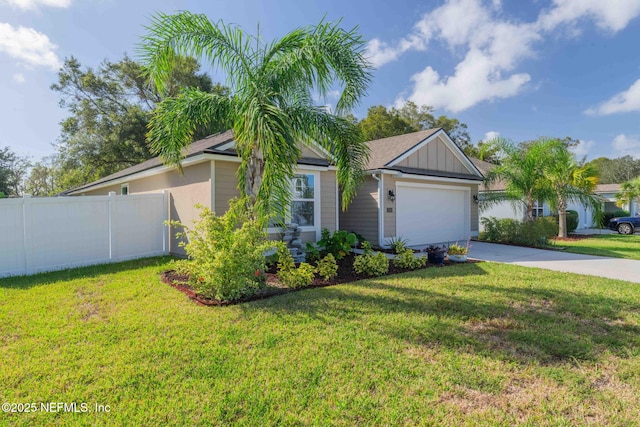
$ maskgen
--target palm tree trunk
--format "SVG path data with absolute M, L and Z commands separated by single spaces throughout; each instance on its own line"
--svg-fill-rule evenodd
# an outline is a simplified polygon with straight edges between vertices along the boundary
M 252 150 L 251 154 L 245 174 L 245 193 L 249 198 L 250 207 L 254 207 L 257 199 L 257 195 L 261 185 L 264 171 L 264 160 L 258 148 L 254 147 Z
M 526 201 L 526 221 L 532 221 L 534 220 L 533 213 L 534 202 L 532 197 L 531 196 L 527 196 Z
M 558 237 L 567 237 L 566 218 L 566 212 L 567 204 L 566 200 L 562 197 L 558 197 L 558 210 L 559 228 Z

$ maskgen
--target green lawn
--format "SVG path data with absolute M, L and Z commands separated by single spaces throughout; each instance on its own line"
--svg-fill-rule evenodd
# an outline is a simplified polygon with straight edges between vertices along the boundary
M 556 246 L 565 247 L 567 252 L 610 257 L 640 260 L 640 235 L 627 235 L 611 234 L 609 235 L 599 235 L 583 239 L 572 241 L 562 241 L 556 242 Z
M 153 259 L 0 281 L 0 402 L 70 402 L 109 405 L 110 413 L 40 413 L 0 414 L 0 425 L 214 425 L 487 425 L 637 425 L 640 414 L 640 287 L 626 282 L 487 263 L 428 269 L 413 273 L 300 292 L 236 306 L 211 308 L 199 306 L 159 280 L 159 272 L 168 267 L 168 259 Z

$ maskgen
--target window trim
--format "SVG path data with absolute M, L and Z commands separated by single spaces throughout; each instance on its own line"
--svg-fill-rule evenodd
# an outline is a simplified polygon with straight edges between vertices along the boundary
M 320 240 L 321 220 L 321 187 L 320 183 L 321 175 L 320 171 L 302 168 L 298 168 L 294 171 L 294 175 L 312 175 L 314 178 L 314 196 L 313 200 L 314 204 L 314 226 L 300 226 L 299 228 L 300 232 L 316 232 L 316 240 Z M 268 234 L 284 233 L 284 227 L 269 227 L 267 230 Z M 292 178 L 291 183 L 291 192 L 293 193 L 293 187 L 294 183 Z M 285 219 L 288 224 L 290 221 L 290 217 Z M 294 200 L 292 196 L 292 203 Z M 309 198 L 304 200 L 310 200 Z
M 122 184 L 120 190 L 120 195 L 128 195 L 130 194 L 129 190 L 130 190 L 128 181 L 127 183 Z M 126 193 L 124 193 L 124 192 L 126 188 Z

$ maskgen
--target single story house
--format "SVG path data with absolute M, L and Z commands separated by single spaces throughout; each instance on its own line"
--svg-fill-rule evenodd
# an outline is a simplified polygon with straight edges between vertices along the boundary
M 403 238 L 412 246 L 421 246 L 430 244 L 462 241 L 478 235 L 479 226 L 478 213 L 478 188 L 485 177 L 442 128 L 437 128 L 377 140 L 369 142 L 370 157 L 364 182 L 346 211 L 340 211 L 339 222 L 341 229 L 357 232 L 373 244 L 385 248 L 391 238 Z
M 194 142 L 190 145 L 183 163 L 183 173 L 163 165 L 159 158 L 154 158 L 64 193 L 68 195 L 106 195 L 112 192 L 123 195 L 130 194 L 156 193 L 165 190 L 169 193 L 169 218 L 190 226 L 199 218 L 199 210 L 193 206 L 200 204 L 219 214 L 226 212 L 229 200 L 239 195 L 236 172 L 240 163 L 235 151 L 235 142 L 231 131 L 226 131 Z M 338 228 L 338 189 L 336 179 L 336 168 L 328 161 L 327 156 L 315 147 L 301 146 L 302 156 L 299 160 L 292 184 L 293 199 L 291 220 L 299 223 L 302 241 L 316 241 L 320 239 L 320 230 L 325 227 L 332 232 Z M 181 230 L 171 229 L 170 233 L 169 252 L 176 254 L 184 254 L 184 249 L 179 247 L 174 233 Z M 275 235 L 283 230 L 274 228 L 267 231 Z
M 616 195 L 620 190 L 621 184 L 598 184 L 592 193 L 599 197 L 603 203 L 603 212 L 608 213 L 612 213 L 621 209 L 629 211 L 631 215 L 636 215 L 640 210 L 636 201 L 618 207 Z M 525 216 L 525 208 L 524 203 L 516 203 L 506 201 L 481 209 L 480 218 L 490 217 L 503 218 L 510 218 L 520 220 L 524 220 Z M 593 209 L 576 201 L 568 203 L 567 209 L 578 212 L 578 229 L 590 228 L 594 226 L 595 221 Z M 539 201 L 534 206 L 534 216 L 548 216 L 553 213 L 547 201 Z M 506 187 L 504 182 L 498 181 L 487 187 L 483 185 L 480 189 L 480 197 L 491 192 L 499 192 L 504 191 Z M 471 160 L 484 175 L 496 165 L 478 159 L 472 158 Z
M 301 146 L 302 153 L 291 185 L 293 197 L 290 221 L 299 223 L 302 239 L 307 242 L 320 240 L 320 229 L 325 228 L 332 232 L 339 229 L 358 232 L 375 245 L 384 246 L 388 238 L 398 236 L 409 240 L 410 245 L 418 245 L 465 240 L 478 234 L 478 212 L 477 201 L 478 187 L 484 177 L 442 129 L 433 129 L 370 142 L 371 153 L 365 181 L 346 211 L 341 213 L 335 167 L 319 148 Z M 227 210 L 229 200 L 239 195 L 236 174 L 240 161 L 236 154 L 232 131 L 226 131 L 192 143 L 183 162 L 183 175 L 174 169 L 163 165 L 159 158 L 155 158 L 69 191 L 67 195 L 139 194 L 169 191 L 169 220 L 175 220 L 189 226 L 199 217 L 199 211 L 193 205 L 200 204 L 220 214 Z M 170 253 L 185 254 L 175 237 L 176 229 L 171 229 Z M 270 227 L 269 232 L 276 239 L 283 230 Z

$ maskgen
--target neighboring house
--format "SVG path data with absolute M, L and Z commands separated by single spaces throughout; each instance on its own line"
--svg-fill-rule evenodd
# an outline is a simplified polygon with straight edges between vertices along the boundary
M 483 179 L 482 174 L 456 144 L 451 139 L 444 130 L 438 128 L 373 141 L 369 142 L 370 156 L 364 183 L 346 211 L 340 211 L 339 221 L 341 229 L 357 232 L 375 245 L 386 246 L 389 238 L 398 237 L 406 240 L 413 246 L 460 241 L 478 235 L 478 189 Z
M 637 202 L 618 207 L 615 195 L 620 191 L 620 184 L 598 184 L 593 193 L 601 198 L 603 205 L 603 212 L 607 212 L 611 213 L 621 209 L 630 211 L 631 215 L 635 215 L 639 211 Z M 481 208 L 480 213 L 480 218 L 494 217 L 499 219 L 506 218 L 521 220 L 525 220 L 525 208 L 524 203 L 507 201 L 503 201 L 488 207 Z M 569 202 L 567 209 L 578 211 L 578 229 L 588 228 L 593 227 L 595 222 L 593 209 L 578 202 Z M 483 185 L 480 189 L 480 199 L 483 196 L 493 192 L 504 192 L 506 187 L 504 182 L 498 181 L 487 187 Z M 548 202 L 540 201 L 534 205 L 534 217 L 547 216 L 553 214 Z M 477 159 L 473 158 L 471 160 L 478 169 L 485 174 L 496 165 Z
M 107 195 L 110 191 L 119 194 L 137 194 L 168 191 L 170 220 L 176 220 L 190 227 L 199 216 L 199 210 L 193 205 L 200 204 L 219 214 L 227 211 L 229 200 L 238 195 L 236 172 L 240 162 L 235 151 L 235 143 L 231 130 L 196 141 L 189 146 L 186 158 L 183 162 L 183 174 L 172 168 L 164 166 L 159 158 L 155 158 L 64 193 L 70 195 Z M 301 146 L 302 156 L 298 162 L 295 178 L 291 181 L 293 198 L 290 221 L 296 221 L 300 225 L 301 237 L 304 241 L 319 241 L 321 227 L 333 231 L 338 228 L 338 192 L 336 180 L 336 170 L 319 149 Z M 176 229 L 171 229 L 170 253 L 185 254 L 175 237 Z M 267 231 L 275 235 L 283 230 L 274 228 Z
M 482 218 L 494 217 L 499 219 L 510 218 L 520 220 L 524 220 L 526 215 L 524 203 L 519 201 L 503 201 L 487 206 L 480 206 L 480 222 L 482 222 Z M 482 184 L 479 191 L 479 196 L 481 200 L 491 193 L 503 193 L 506 188 L 506 182 L 499 180 L 488 185 Z M 534 217 L 538 217 L 551 215 L 551 210 L 549 204 L 543 201 L 535 202 L 533 211 Z M 474 158 L 470 158 L 474 165 L 485 175 L 495 166 L 494 164 Z M 482 230 L 482 223 L 479 228 Z
M 600 184 L 595 187 L 594 194 L 599 196 L 603 203 L 602 207 L 604 213 L 612 213 L 619 210 L 624 210 L 629 211 L 631 216 L 635 216 L 640 212 L 637 201 L 634 201 L 618 206 L 618 201 L 615 195 L 621 190 L 621 184 Z M 594 215 L 592 208 L 584 206 L 578 203 L 570 203 L 567 208 L 579 212 L 579 224 L 578 228 L 587 228 L 592 226 L 595 221 L 593 217 Z

